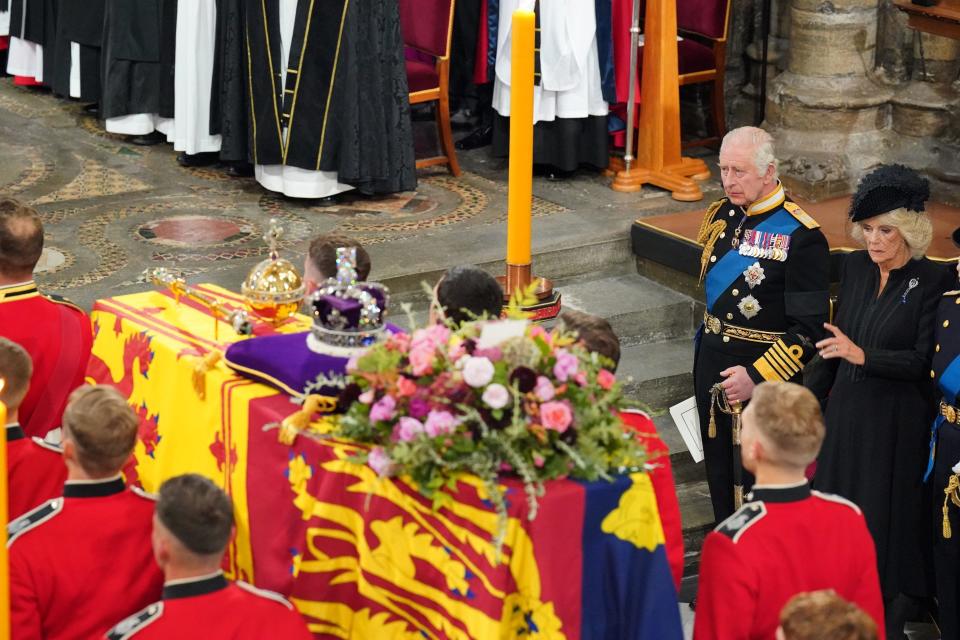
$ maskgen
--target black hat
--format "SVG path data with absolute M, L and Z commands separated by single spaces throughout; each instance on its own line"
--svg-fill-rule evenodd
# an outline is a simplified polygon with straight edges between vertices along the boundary
M 952 237 L 952 239 L 955 245 L 955 246 L 960 247 L 960 228 L 958 228 L 953 232 Z
M 852 221 L 856 222 L 889 212 L 895 209 L 903 208 L 917 212 L 924 212 L 924 204 L 930 195 L 928 180 L 914 170 L 899 164 L 882 165 L 862 178 L 852 199 L 849 214 Z

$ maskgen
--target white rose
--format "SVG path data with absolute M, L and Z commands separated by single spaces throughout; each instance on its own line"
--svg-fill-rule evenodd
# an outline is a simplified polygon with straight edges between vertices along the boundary
M 494 374 L 494 366 L 488 358 L 484 357 L 469 357 L 464 364 L 463 369 L 463 377 L 465 382 L 470 386 L 476 388 L 483 387 L 490 383 Z
M 507 405 L 510 399 L 510 394 L 506 387 L 498 383 L 495 383 L 488 386 L 482 395 L 483 402 L 493 409 L 502 409 Z

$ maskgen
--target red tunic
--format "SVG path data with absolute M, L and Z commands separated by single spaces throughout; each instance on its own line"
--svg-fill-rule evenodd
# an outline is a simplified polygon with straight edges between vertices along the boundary
M 116 622 L 160 598 L 164 578 L 153 558 L 151 539 L 154 502 L 143 494 L 125 488 L 120 476 L 106 481 L 66 483 L 62 497 L 49 501 L 9 525 L 9 547 L 12 637 L 21 640 L 89 639 L 101 636 Z
M 220 572 L 211 576 L 167 583 L 164 587 L 162 601 L 152 604 L 117 624 L 106 636 L 108 640 L 168 640 L 178 638 L 202 638 L 206 640 L 260 640 L 266 638 L 276 638 L 286 640 L 309 640 L 313 638 L 300 614 L 281 596 L 272 592 L 257 589 L 243 582 L 229 583 Z
M 664 533 L 667 556 L 676 589 L 679 593 L 684 567 L 684 551 L 681 516 L 668 448 L 658 434 L 654 424 L 647 414 L 637 411 L 625 411 L 620 413 L 620 417 L 624 424 L 636 431 L 646 447 L 650 458 L 648 462 L 651 467 L 649 474 L 653 485 Z
M 63 411 L 69 394 L 84 382 L 84 376 L 92 345 L 92 329 L 88 316 L 81 310 L 65 300 L 41 295 L 32 281 L 27 283 L 0 288 L 0 335 L 20 344 L 31 355 L 34 370 L 29 390 L 19 410 L 19 419 L 26 435 L 42 437 L 50 430 L 59 427 Z
M 12 521 L 37 506 L 62 494 L 67 473 L 60 449 L 37 438 L 27 438 L 18 424 L 6 425 L 7 452 L 8 496 L 9 520 Z
M 839 496 L 810 491 L 808 483 L 788 488 L 763 488 L 755 486 L 748 502 L 707 536 L 702 550 L 694 634 L 695 640 L 726 640 L 769 639 L 774 637 L 782 607 L 797 593 L 833 588 L 842 598 L 859 606 L 877 622 L 880 640 L 884 639 L 884 618 L 874 544 L 859 508 Z

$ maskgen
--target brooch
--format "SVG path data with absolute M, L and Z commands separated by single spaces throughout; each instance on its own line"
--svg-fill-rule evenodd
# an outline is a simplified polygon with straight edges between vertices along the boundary
M 748 319 L 750 319 L 756 316 L 762 308 L 758 301 L 752 295 L 748 295 L 739 301 L 738 308 L 743 316 Z
M 907 287 L 902 295 L 901 300 L 901 304 L 905 304 L 908 295 L 912 289 L 916 288 L 919 284 L 919 278 L 912 278 L 908 283 Z
M 751 289 L 760 284 L 765 277 L 764 269 L 759 262 L 756 262 L 747 268 L 743 273 L 746 283 Z

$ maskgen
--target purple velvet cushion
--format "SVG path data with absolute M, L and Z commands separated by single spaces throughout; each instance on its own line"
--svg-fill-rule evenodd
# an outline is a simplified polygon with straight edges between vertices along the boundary
M 306 342 L 309 332 L 258 337 L 233 343 L 225 352 L 225 361 L 233 369 L 244 376 L 270 385 L 292 395 L 301 396 L 307 384 L 314 381 L 322 373 L 331 377 L 345 375 L 348 357 L 318 354 L 309 349 Z M 314 392 L 335 397 L 340 394 L 337 387 L 327 387 Z
M 404 44 L 439 57 L 447 56 L 447 46 L 450 23 L 451 0 L 399 0 L 400 20 Z
M 425 63 L 418 60 L 407 60 L 406 64 L 409 92 L 413 92 L 431 89 L 435 89 L 439 87 L 439 79 L 434 64 Z
M 688 38 L 678 42 L 679 73 L 684 74 L 701 71 L 710 70 L 715 68 L 715 60 L 712 48 Z
M 718 40 L 724 36 L 726 17 L 729 0 L 677 0 L 677 19 L 679 29 L 703 35 Z

